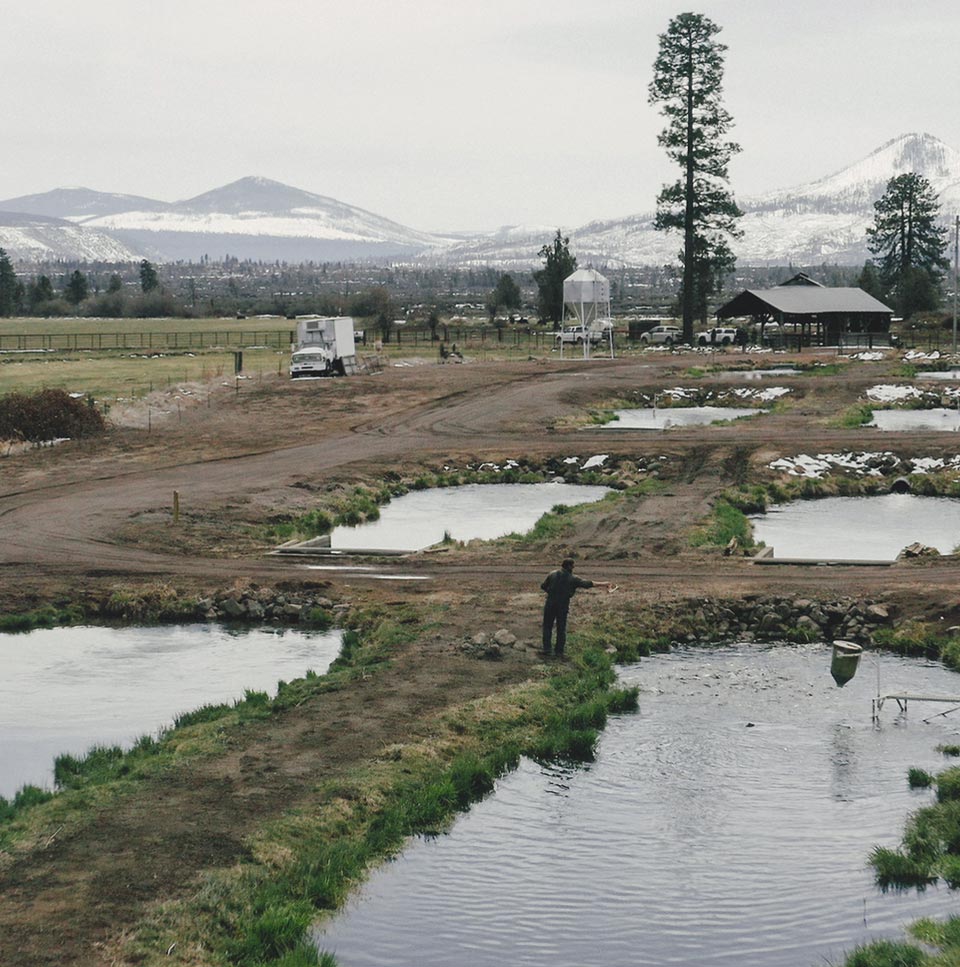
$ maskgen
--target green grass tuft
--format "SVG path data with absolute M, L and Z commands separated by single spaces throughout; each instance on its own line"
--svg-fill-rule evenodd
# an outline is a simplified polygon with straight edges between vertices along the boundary
M 716 501 L 711 519 L 692 534 L 690 541 L 693 546 L 726 546 L 734 537 L 741 546 L 749 548 L 754 545 L 750 523 L 742 511 L 723 497 Z
M 960 800 L 960 767 L 952 767 L 939 774 L 936 778 L 938 801 L 942 803 L 952 801 Z
M 884 940 L 880 940 L 856 948 L 845 960 L 845 967 L 920 967 L 928 960 L 920 948 L 904 942 Z
M 857 404 L 850 407 L 841 413 L 832 424 L 837 427 L 844 428 L 855 428 L 870 423 L 873 419 L 873 410 L 869 404 Z
M 869 863 L 873 867 L 877 884 L 883 890 L 904 890 L 912 888 L 923 889 L 936 879 L 925 864 L 920 863 L 902 852 L 882 847 L 875 847 L 870 856 Z
M 908 771 L 908 783 L 910 788 L 929 788 L 934 782 L 934 778 L 931 774 L 924 770 L 919 768 L 910 768 Z

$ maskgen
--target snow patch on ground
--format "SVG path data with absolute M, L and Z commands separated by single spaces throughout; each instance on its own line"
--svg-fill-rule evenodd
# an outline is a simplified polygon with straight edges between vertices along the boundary
M 786 387 L 770 387 L 762 389 L 744 388 L 734 390 L 734 395 L 742 399 L 752 399 L 765 402 L 773 401 L 789 393 L 790 389 Z
M 948 469 L 953 470 L 960 469 L 960 454 L 949 457 L 917 457 L 900 459 L 890 451 L 871 452 L 821 453 L 813 456 L 806 454 L 781 458 L 768 464 L 770 469 L 783 471 L 792 476 L 819 479 L 829 475 L 834 471 L 849 472 L 856 476 L 881 476 L 894 470 L 907 474 L 923 474 Z
M 924 395 L 923 391 L 914 386 L 906 385 L 878 384 L 867 389 L 866 395 L 869 400 L 887 403 L 919 398 Z

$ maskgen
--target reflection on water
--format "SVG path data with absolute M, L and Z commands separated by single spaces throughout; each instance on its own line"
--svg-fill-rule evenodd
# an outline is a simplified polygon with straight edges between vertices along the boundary
M 775 376 L 792 376 L 801 374 L 801 370 L 790 367 L 777 367 L 761 370 L 735 371 L 740 373 L 744 379 L 751 380 L 757 380 L 764 377 Z
M 52 787 L 53 759 L 61 753 L 84 754 L 93 744 L 128 746 L 143 734 L 153 734 L 183 712 L 243 697 L 245 689 L 275 692 L 277 681 L 302 677 L 309 668 L 322 675 L 340 651 L 341 632 L 310 634 L 288 630 L 247 630 L 236 633 L 216 624 L 123 628 L 77 627 L 38 630 L 24 634 L 0 634 L 0 795 L 8 797 L 26 783 Z
M 728 407 L 695 406 L 691 407 L 670 407 L 625 409 L 616 411 L 617 420 L 603 425 L 602 429 L 613 430 L 624 429 L 664 430 L 673 427 L 710 424 L 717 421 L 730 420 L 757 415 L 766 411 L 762 409 Z
M 776 557 L 822 560 L 895 560 L 902 548 L 917 541 L 936 548 L 942 553 L 949 553 L 960 541 L 960 499 L 918 496 L 911 494 L 889 494 L 875 497 L 842 497 L 792 502 L 770 507 L 766 513 L 750 516 L 754 538 L 773 548 Z
M 883 410 L 879 409 L 873 411 L 873 421 L 870 425 L 886 431 L 927 430 L 954 432 L 960 429 L 960 409 L 933 408 L 924 410 L 894 409 Z
M 357 527 L 336 527 L 331 534 L 331 547 L 340 550 L 418 550 L 440 542 L 447 531 L 453 540 L 491 539 L 515 532 L 527 532 L 542 515 L 558 504 L 575 505 L 597 501 L 609 492 L 609 488 L 561 483 L 476 485 L 475 484 L 413 492 L 394 499 L 382 508 L 380 519 Z
M 663 965 L 790 967 L 838 962 L 855 943 L 900 933 L 903 924 L 918 917 L 956 911 L 956 897 L 934 887 L 921 896 L 878 893 L 865 863 L 873 844 L 897 845 L 906 814 L 931 800 L 933 793 L 908 790 L 905 771 L 912 765 L 935 772 L 946 766 L 935 745 L 955 741 L 959 724 L 942 718 L 924 726 L 918 711 L 907 719 L 884 718 L 876 729 L 870 719 L 877 670 L 866 669 L 841 691 L 830 679 L 827 646 L 799 647 L 737 647 L 679 653 L 622 669 L 624 681 L 641 686 L 640 713 L 614 718 L 602 735 L 597 762 L 585 768 L 539 767 L 529 761 L 499 783 L 496 793 L 458 820 L 448 835 L 412 844 L 400 858 L 379 870 L 342 915 L 316 932 L 318 947 L 335 952 L 342 967 L 444 967 L 448 965 L 556 967 Z M 960 680 L 939 666 L 880 656 L 881 678 L 885 691 L 957 692 Z
M 916 374 L 916 378 L 922 380 L 935 380 L 954 381 L 960 379 L 960 370 L 949 370 L 945 371 L 934 371 L 920 372 Z

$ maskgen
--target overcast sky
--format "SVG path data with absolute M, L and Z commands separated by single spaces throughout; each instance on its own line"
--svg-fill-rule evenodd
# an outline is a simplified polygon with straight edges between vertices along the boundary
M 254 173 L 338 199 L 422 230 L 475 230 L 518 224 L 575 227 L 587 221 L 649 211 L 661 183 L 674 176 L 655 139 L 664 122 L 646 100 L 659 35 L 686 4 L 648 0 L 84 0 L 4 2 L 0 40 L 4 121 L 0 198 L 78 185 L 175 201 Z M 954 0 L 755 0 L 712 0 L 692 7 L 720 24 L 727 51 L 725 101 L 743 150 L 731 167 L 732 188 L 740 196 L 797 184 L 834 172 L 903 132 L 926 131 L 960 149 L 960 5 Z

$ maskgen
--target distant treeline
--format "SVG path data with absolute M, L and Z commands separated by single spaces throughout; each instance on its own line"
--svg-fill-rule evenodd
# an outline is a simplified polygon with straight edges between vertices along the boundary
M 521 315 L 536 318 L 537 290 L 530 267 L 385 265 L 370 263 L 306 263 L 295 265 L 226 258 L 223 262 L 127 263 L 52 262 L 14 268 L 0 249 L 0 316 L 142 318 L 170 317 L 199 318 L 274 315 L 289 317 L 310 313 L 353 316 L 383 323 L 394 318 L 408 318 L 428 323 L 431 315 L 482 317 L 489 294 L 507 270 L 521 290 Z M 674 267 L 600 267 L 610 281 L 612 309 L 615 315 L 672 315 L 675 308 L 678 280 Z M 737 267 L 718 302 L 743 289 L 770 287 L 802 271 L 826 285 L 855 285 L 861 267 L 788 265 L 776 267 Z

